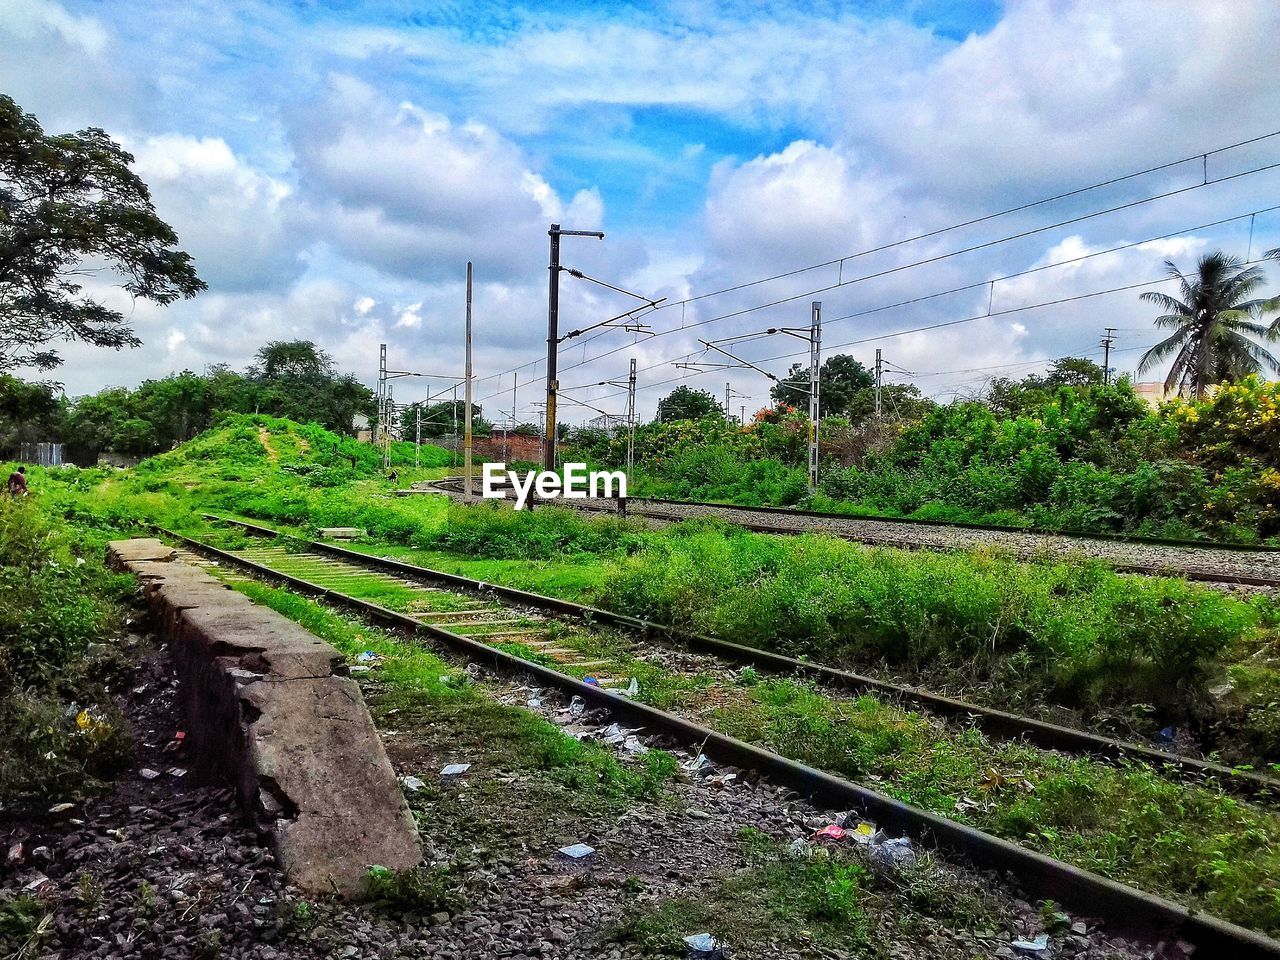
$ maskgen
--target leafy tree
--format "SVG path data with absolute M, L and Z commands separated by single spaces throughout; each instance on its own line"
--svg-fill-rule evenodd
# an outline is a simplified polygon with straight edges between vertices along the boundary
M 883 384 L 881 394 L 883 418 L 889 421 L 913 424 L 928 415 L 936 405 L 931 399 L 924 397 L 914 384 Z M 867 387 L 854 392 L 846 407 L 847 417 L 851 424 L 860 425 L 872 419 L 874 415 L 874 387 Z
M 464 400 L 444 401 L 422 407 L 422 436 L 427 437 L 437 437 L 451 435 L 456 431 L 459 436 L 463 432 L 466 406 Z M 401 436 L 405 439 L 414 439 L 416 428 L 416 409 L 411 406 L 402 411 L 400 424 Z M 488 435 L 492 430 L 492 424 L 482 417 L 482 407 L 472 403 L 472 423 L 473 435 Z
M 820 404 L 822 414 L 842 414 L 846 412 L 855 394 L 860 390 L 874 386 L 874 374 L 850 355 L 838 354 L 827 359 L 820 368 Z M 777 403 L 807 410 L 809 402 L 809 383 L 810 369 L 794 363 L 787 376 L 772 388 L 771 395 Z
M 62 408 L 51 384 L 30 383 L 8 375 L 0 374 L 0 451 L 12 452 L 23 443 L 57 440 L 60 433 Z
M 1057 360 L 1052 364 L 1047 375 L 1043 379 L 1044 384 L 1050 387 L 1067 386 L 1087 386 L 1103 384 L 1105 377 L 1104 369 L 1100 365 L 1086 358 L 1074 357 L 1065 357 Z
M 255 386 L 254 409 L 305 423 L 314 421 L 337 433 L 350 434 L 355 414 L 374 415 L 376 403 L 372 391 L 350 374 L 336 374 L 333 358 L 311 341 L 274 341 L 260 348 L 248 373 Z
M 123 289 L 136 298 L 167 304 L 205 289 L 188 254 L 176 249 L 177 234 L 156 215 L 146 184 L 128 168 L 134 159 L 97 127 L 61 136 L 49 135 L 9 97 L 0 95 L 0 371 L 25 364 L 46 370 L 60 365 L 61 357 L 48 345 L 57 341 L 78 341 L 116 349 L 140 345 L 124 315 L 82 294 L 82 287 L 71 278 L 104 260 L 123 280 Z
M 1270 338 L 1271 332 L 1259 322 L 1265 313 L 1280 307 L 1280 298 L 1264 299 L 1250 298 L 1264 284 L 1264 275 L 1259 267 L 1245 267 L 1240 259 L 1217 251 L 1199 258 L 1195 275 L 1184 275 L 1173 261 L 1165 261 L 1169 276 L 1179 282 L 1182 300 L 1162 292 L 1150 291 L 1141 294 L 1141 299 L 1155 304 L 1166 311 L 1154 320 L 1155 326 L 1175 331 L 1168 337 L 1148 350 L 1141 358 L 1138 369 L 1140 374 L 1173 356 L 1173 362 L 1164 383 L 1165 390 L 1202 398 L 1210 385 L 1239 380 L 1251 373 L 1280 370 L 1280 361 L 1252 338 Z
M 311 341 L 297 340 L 293 341 L 272 341 L 259 348 L 255 355 L 256 361 L 250 368 L 250 375 L 258 379 L 270 381 L 292 378 L 316 380 L 334 376 L 334 363 L 331 357 Z
M 709 392 L 683 385 L 678 387 L 660 401 L 657 408 L 657 420 L 663 423 L 688 420 L 700 420 L 705 417 L 724 414 L 721 405 Z

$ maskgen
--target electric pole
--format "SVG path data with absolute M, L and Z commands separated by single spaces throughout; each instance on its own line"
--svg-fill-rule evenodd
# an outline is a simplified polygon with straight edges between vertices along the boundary
M 632 357 L 630 364 L 628 383 L 628 401 L 627 408 L 628 430 L 627 463 L 628 473 L 632 470 L 634 462 L 634 447 L 636 416 L 636 393 L 637 373 L 636 360 Z
M 818 477 L 818 428 L 820 413 L 819 393 L 820 389 L 821 337 L 821 302 L 815 300 L 812 305 L 810 336 L 810 418 L 808 454 L 809 484 L 811 490 L 816 488 Z
M 725 389 L 725 394 L 724 411 L 726 420 L 730 419 L 730 394 L 731 390 L 729 382 L 726 382 Z
M 466 266 L 465 352 L 464 427 L 464 502 L 469 502 L 472 498 L 472 362 L 472 297 L 473 265 L 469 260 Z
M 420 467 L 421 424 L 421 414 L 422 416 L 421 404 L 415 404 L 415 467 Z
M 877 421 L 881 419 L 882 409 L 882 378 L 883 370 L 882 351 L 878 347 L 876 351 L 875 370 L 874 405 L 874 416 Z
M 1109 357 L 1115 334 L 1117 328 L 1111 327 L 1107 327 L 1103 338 L 1100 345 L 1104 348 L 1104 362 L 1103 366 L 1104 376 L 1104 385 L 1109 384 L 1110 380 L 1110 372 Z
M 556 403 L 558 387 L 557 372 L 557 356 L 559 339 L 558 326 L 558 305 L 560 265 L 560 236 L 589 236 L 604 240 L 604 233 L 597 231 L 580 231 L 562 230 L 559 224 L 552 223 L 549 230 L 550 246 L 548 302 L 548 341 L 544 465 L 545 470 L 554 470 L 556 455 Z

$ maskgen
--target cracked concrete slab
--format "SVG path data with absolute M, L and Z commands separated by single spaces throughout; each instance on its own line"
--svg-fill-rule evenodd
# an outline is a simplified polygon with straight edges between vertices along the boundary
M 346 676 L 340 652 L 294 622 L 230 589 L 200 569 L 184 562 L 156 539 L 111 542 L 107 562 L 141 577 L 144 595 L 160 629 L 171 643 L 188 720 L 187 738 L 194 751 L 193 774 L 200 778 L 223 778 L 235 783 L 247 816 L 272 839 L 281 865 L 294 885 L 309 891 L 362 895 L 370 865 L 406 870 L 421 861 L 417 829 L 355 681 Z

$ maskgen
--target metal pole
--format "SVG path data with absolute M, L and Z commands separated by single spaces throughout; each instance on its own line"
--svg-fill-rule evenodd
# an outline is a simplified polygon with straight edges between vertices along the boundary
M 421 424 L 421 404 L 415 404 L 415 467 L 420 467 Z
M 1104 348 L 1104 385 L 1109 384 L 1110 371 L 1109 356 L 1113 338 L 1116 328 L 1105 327 L 1106 334 L 1103 340 L 1102 344 Z
M 472 293 L 473 269 L 472 262 L 468 261 L 466 275 L 465 363 L 464 462 L 464 502 L 470 502 L 472 495 L 472 448 L 473 444 L 472 427 Z
M 627 467 L 628 473 L 632 470 L 634 462 L 634 448 L 636 417 L 636 395 L 637 373 L 636 361 L 633 357 L 630 361 L 630 369 L 628 383 L 628 430 Z
M 386 419 L 387 428 L 384 432 L 383 450 L 384 448 L 384 471 L 390 470 L 391 438 L 390 426 L 392 418 L 394 415 L 394 404 L 392 387 L 388 383 L 386 394 Z
M 740 426 L 745 427 L 745 405 L 740 405 Z
M 818 427 L 820 415 L 821 314 L 821 302 L 813 301 L 812 306 L 810 341 L 810 419 L 808 458 L 809 464 L 809 485 L 811 490 L 816 489 L 818 478 Z
M 727 421 L 730 417 L 730 383 L 726 381 L 725 393 L 724 414 Z
M 454 383 L 451 396 L 451 443 L 455 457 L 455 463 L 458 455 L 457 428 L 457 387 Z
M 371 442 L 376 445 L 381 445 L 381 433 L 385 431 L 385 399 L 387 383 L 386 378 L 386 344 L 382 343 L 380 347 L 380 355 L 375 420 L 371 437 Z
M 550 243 L 548 305 L 548 334 L 547 375 L 544 449 L 543 453 L 544 469 L 555 470 L 556 404 L 558 386 L 557 373 L 558 329 L 558 296 L 560 265 L 560 224 L 552 223 L 549 231 Z
M 877 348 L 876 353 L 875 376 L 874 411 L 875 419 L 879 420 L 881 418 L 882 406 L 882 354 L 881 349 Z

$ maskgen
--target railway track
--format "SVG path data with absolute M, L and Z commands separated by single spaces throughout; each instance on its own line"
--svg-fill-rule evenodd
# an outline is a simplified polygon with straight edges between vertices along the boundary
M 298 548 L 268 539 L 250 549 L 231 552 L 164 531 L 164 535 L 192 550 L 329 601 L 396 628 L 439 641 L 470 659 L 505 670 L 534 675 L 537 681 L 607 709 L 619 719 L 699 745 L 716 760 L 748 769 L 836 808 L 854 807 L 889 830 L 905 833 L 926 844 L 958 852 L 981 868 L 1013 872 L 1030 896 L 1051 899 L 1152 940 L 1174 936 L 1197 946 L 1207 956 L 1280 957 L 1280 942 L 1053 859 L 708 728 L 685 718 L 628 698 L 621 692 L 628 678 L 610 674 L 608 662 L 592 662 L 559 641 L 558 618 L 573 618 L 590 628 L 620 628 L 640 639 L 679 640 L 725 659 L 808 676 L 849 689 L 890 693 L 954 718 L 971 711 L 974 718 L 999 734 L 1021 736 L 1033 740 L 1065 738 L 1054 746 L 1123 759 L 1155 761 L 1194 777 L 1226 775 L 1227 782 L 1248 783 L 1253 776 L 1239 778 L 1211 765 L 937 697 L 706 638 L 681 637 L 663 627 L 563 601 L 373 557 L 328 544 L 307 542 Z M 381 590 L 398 591 L 403 613 L 351 594 L 371 591 Z M 239 527 L 274 539 L 277 531 L 238 522 Z M 517 654 L 526 650 L 537 654 L 536 662 Z M 1274 784 L 1256 783 L 1250 789 L 1272 788 Z
M 626 502 L 626 514 L 664 523 L 705 516 L 717 517 L 752 531 L 779 534 L 821 533 L 866 544 L 906 549 L 961 550 L 997 546 L 1027 560 L 1045 556 L 1085 556 L 1101 560 L 1123 573 L 1169 576 L 1228 587 L 1272 590 L 1280 588 L 1280 548 L 1097 534 L 1072 534 L 973 524 L 845 515 L 774 507 L 747 507 L 713 503 L 630 497 Z M 617 514 L 618 502 L 607 498 L 545 501 L 532 498 L 535 502 L 587 511 Z M 400 496 L 439 492 L 455 498 L 462 496 L 462 478 L 448 478 L 428 483 L 421 489 L 395 491 Z

